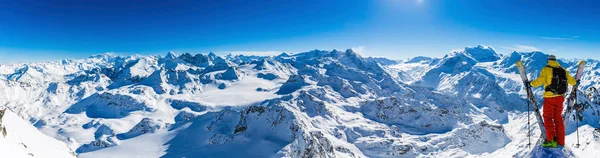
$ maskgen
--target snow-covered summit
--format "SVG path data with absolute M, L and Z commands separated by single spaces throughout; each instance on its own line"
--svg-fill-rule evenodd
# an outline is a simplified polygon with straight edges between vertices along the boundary
M 430 62 L 434 59 L 430 57 L 418 56 L 417 57 L 411 58 L 410 59 L 405 61 L 405 63 L 415 63 Z
M 480 62 L 488 62 L 495 61 L 499 59 L 500 59 L 500 55 L 498 55 L 492 47 L 488 46 L 479 45 L 475 47 L 467 47 L 461 52 L 463 52 L 469 55 L 476 60 Z
M 506 57 L 500 60 L 498 63 L 502 68 L 507 68 L 507 72 L 517 72 L 515 66 L 514 62 L 515 63 L 519 60 L 523 61 L 526 66 L 527 64 L 527 72 L 539 72 L 539 70 L 547 64 L 548 55 L 542 52 L 537 51 L 529 52 L 517 52 L 515 51 Z M 559 60 L 559 63 L 562 63 L 561 65 L 563 65 L 562 60 Z
M 176 58 L 176 56 L 174 52 L 170 51 L 169 51 L 165 57 L 163 58 L 167 60 L 172 60 Z

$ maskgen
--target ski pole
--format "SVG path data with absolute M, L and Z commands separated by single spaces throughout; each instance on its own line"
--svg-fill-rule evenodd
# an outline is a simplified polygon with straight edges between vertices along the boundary
M 529 140 L 527 146 L 527 148 L 530 148 L 531 146 L 531 126 L 529 124 L 529 105 L 532 103 L 527 102 L 527 137 Z
M 578 123 L 579 119 L 578 112 L 579 114 L 578 110 L 579 111 L 577 108 L 575 114 L 576 124 L 576 128 L 577 142 L 576 147 L 578 148 L 580 146 L 579 142 L 578 125 L 579 127 Z M 574 98 L 575 105 L 582 106 L 578 104 L 577 94 L 575 91 L 575 100 Z
M 578 126 L 578 120 L 579 120 L 576 112 L 576 119 L 575 117 L 576 121 L 576 127 L 577 125 L 576 129 L 577 141 L 576 147 L 578 148 L 580 146 L 579 141 Z

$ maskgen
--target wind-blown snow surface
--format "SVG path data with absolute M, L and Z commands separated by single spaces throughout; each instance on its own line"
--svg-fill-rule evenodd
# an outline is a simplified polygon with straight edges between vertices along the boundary
M 75 153 L 68 148 L 65 143 L 45 135 L 39 131 L 28 122 L 22 119 L 18 116 L 8 110 L 4 112 L 0 109 L 0 153 L 1 157 L 14 158 L 34 158 L 59 157 L 64 158 L 75 157 Z
M 65 60 L 58 62 L 15 65 L 0 65 L 0 106 L 7 107 L 33 124 L 42 132 L 65 142 L 82 157 L 347 157 L 504 157 L 510 154 L 520 158 L 529 155 L 532 150 L 527 148 L 526 107 L 522 86 L 514 69 L 514 60 L 523 59 L 534 73 L 545 64 L 546 56 L 540 52 L 526 53 L 514 53 L 508 56 L 497 54 L 491 47 L 478 46 L 449 54 L 442 58 L 420 57 L 404 61 L 397 61 L 378 58 L 364 58 L 351 51 L 313 51 L 291 55 L 285 53 L 272 57 L 248 56 L 228 56 L 224 58 L 215 55 L 189 54 L 176 55 L 171 52 L 165 57 L 155 56 L 135 56 L 123 57 L 107 54 L 95 56 L 81 60 Z M 593 128 L 598 128 L 599 106 L 593 100 L 582 93 L 579 98 L 582 103 L 587 103 L 580 125 L 588 135 L 596 134 Z M 582 91 L 599 85 L 598 61 L 588 60 L 590 66 L 582 83 Z M 587 144 L 572 151 L 577 155 L 593 153 L 600 142 L 594 137 L 586 136 Z M 568 146 L 573 145 L 575 124 L 568 126 Z M 577 60 L 564 60 L 563 65 L 574 71 Z M 533 139 L 539 134 L 537 125 L 532 128 Z

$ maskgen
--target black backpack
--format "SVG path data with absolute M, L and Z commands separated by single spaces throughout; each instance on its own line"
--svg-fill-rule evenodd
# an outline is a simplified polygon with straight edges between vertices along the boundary
M 568 84 L 567 81 L 566 71 L 562 68 L 561 67 L 557 68 L 546 66 L 547 67 L 552 68 L 552 79 L 551 84 L 546 87 L 545 90 L 546 91 L 552 92 L 552 93 L 561 95 L 566 93 Z

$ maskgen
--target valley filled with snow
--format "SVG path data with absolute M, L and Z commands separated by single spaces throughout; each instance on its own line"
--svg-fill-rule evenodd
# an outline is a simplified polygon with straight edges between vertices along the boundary
M 317 50 L 293 54 L 282 53 L 276 56 L 258 56 L 175 53 L 170 52 L 164 56 L 123 56 L 104 54 L 78 60 L 65 60 L 54 62 L 22 64 L 0 64 L 0 109 L 8 109 L 0 127 L 6 127 L 7 135 L 0 138 L 0 153 L 36 157 L 52 154 L 58 157 L 163 157 L 167 158 L 194 157 L 530 157 L 538 154 L 535 146 L 528 147 L 528 132 L 534 145 L 541 133 L 533 115 L 527 116 L 528 101 L 514 62 L 523 60 L 531 78 L 535 78 L 546 64 L 547 54 L 540 52 L 515 52 L 508 54 L 498 54 L 492 47 L 479 45 L 452 52 L 442 57 L 417 57 L 405 60 L 393 60 L 384 58 L 362 57 L 351 49 L 344 51 L 329 51 Z M 576 100 L 584 106 L 584 112 L 568 116 L 566 147 L 574 157 L 596 157 L 600 152 L 600 60 L 584 59 L 587 63 Z M 579 59 L 559 59 L 561 65 L 574 75 Z M 538 102 L 542 102 L 542 87 L 534 90 Z M 580 146 L 576 146 L 577 137 L 578 128 Z

